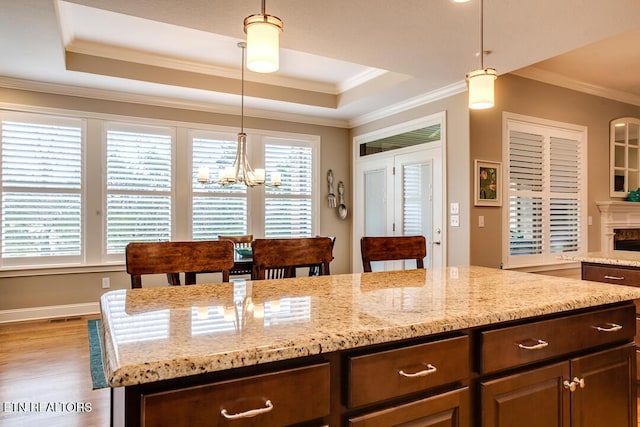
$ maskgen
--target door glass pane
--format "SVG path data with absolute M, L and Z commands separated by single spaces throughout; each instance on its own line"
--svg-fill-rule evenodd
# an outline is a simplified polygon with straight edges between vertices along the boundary
M 380 236 L 385 235 L 385 195 L 386 191 L 385 184 L 385 170 L 372 170 L 365 172 L 364 177 L 365 194 L 364 207 L 364 236 Z
M 426 237 L 428 242 L 432 240 L 429 235 L 432 228 L 432 221 L 431 214 L 432 210 L 430 197 L 431 179 L 431 164 L 407 164 L 402 168 L 403 174 L 403 235 L 422 235 Z M 415 261 L 405 261 L 405 268 L 416 268 Z M 429 267 L 429 252 L 424 266 Z

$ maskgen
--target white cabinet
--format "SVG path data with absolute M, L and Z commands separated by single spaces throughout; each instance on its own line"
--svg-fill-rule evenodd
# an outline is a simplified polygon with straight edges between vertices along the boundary
M 610 126 L 610 197 L 626 197 L 630 191 L 634 191 L 640 189 L 640 147 L 639 143 L 640 127 L 640 118 L 625 117 L 611 121 Z

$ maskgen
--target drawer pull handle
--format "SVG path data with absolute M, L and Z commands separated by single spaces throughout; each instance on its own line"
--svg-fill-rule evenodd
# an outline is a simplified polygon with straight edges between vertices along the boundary
M 420 377 L 426 376 L 435 373 L 437 370 L 437 368 L 431 364 L 427 364 L 425 369 L 422 370 L 414 373 L 408 373 L 403 370 L 399 370 L 399 375 L 409 378 Z
M 520 343 L 518 346 L 519 348 L 527 350 L 535 350 L 542 349 L 548 346 L 550 344 L 544 340 L 538 339 L 537 344 L 528 346 Z
M 614 280 L 623 280 L 626 278 L 623 276 L 617 276 L 605 275 L 604 277 L 605 279 Z
M 596 326 L 595 329 L 601 332 L 615 332 L 621 330 L 623 327 L 621 325 L 613 323 L 610 323 L 606 324 L 611 326 L 607 327 L 604 327 Z
M 267 413 L 273 410 L 273 405 L 270 400 L 266 400 L 264 408 L 254 409 L 239 413 L 235 414 L 229 414 L 226 409 L 223 408 L 221 411 L 221 415 L 230 420 L 245 418 L 249 418 L 254 417 L 261 414 Z

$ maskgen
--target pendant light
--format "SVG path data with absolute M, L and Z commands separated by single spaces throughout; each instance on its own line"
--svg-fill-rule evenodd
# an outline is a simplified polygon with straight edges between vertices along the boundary
M 468 85 L 469 98 L 468 105 L 470 109 L 485 109 L 494 107 L 494 83 L 497 77 L 497 73 L 495 69 L 491 68 L 484 68 L 484 61 L 483 30 L 483 0 L 479 0 L 480 4 L 480 68 L 467 73 L 466 78 Z
M 262 0 L 261 14 L 250 15 L 244 19 L 244 30 L 247 36 L 247 68 L 252 71 L 262 73 L 270 73 L 279 70 L 279 42 L 280 34 L 283 30 L 283 21 L 279 18 L 272 15 L 266 14 L 266 0 Z
M 242 50 L 241 99 L 241 124 L 240 131 L 237 135 L 237 149 L 235 159 L 233 165 L 226 167 L 219 172 L 219 178 L 216 183 L 224 186 L 234 184 L 238 182 L 244 183 L 247 187 L 253 187 L 259 185 L 264 185 L 276 187 L 281 186 L 281 176 L 280 172 L 272 172 L 270 185 L 265 183 L 265 169 L 252 169 L 247 158 L 247 136 L 244 130 L 244 75 L 246 42 L 241 42 L 237 44 Z M 201 167 L 198 172 L 198 182 L 205 184 L 210 183 L 209 171 L 209 167 Z

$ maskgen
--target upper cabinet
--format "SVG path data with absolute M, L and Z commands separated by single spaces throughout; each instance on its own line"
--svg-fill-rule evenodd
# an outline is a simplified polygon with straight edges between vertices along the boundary
M 610 130 L 610 197 L 627 197 L 629 191 L 634 191 L 640 188 L 640 147 L 639 143 L 640 127 L 640 118 L 625 117 L 611 121 Z

